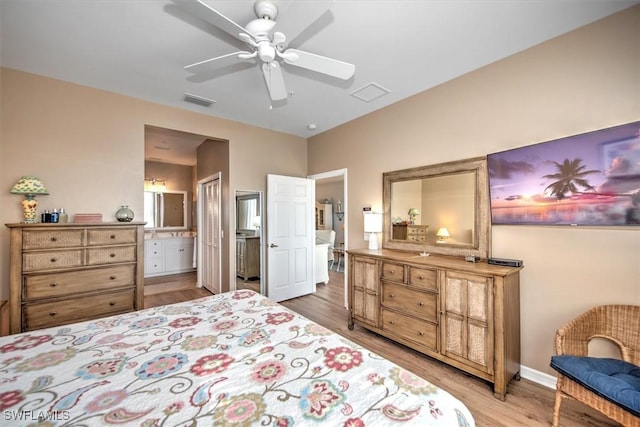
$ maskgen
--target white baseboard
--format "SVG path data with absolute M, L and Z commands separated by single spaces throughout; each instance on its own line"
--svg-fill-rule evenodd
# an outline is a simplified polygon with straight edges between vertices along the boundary
M 556 388 L 556 377 L 521 365 L 520 373 L 521 377 L 529 380 L 549 388 L 554 389 Z

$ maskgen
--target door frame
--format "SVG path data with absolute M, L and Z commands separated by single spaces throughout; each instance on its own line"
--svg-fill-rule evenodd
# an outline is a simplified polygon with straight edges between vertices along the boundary
M 348 231 L 349 229 L 348 224 L 349 212 L 348 208 L 349 204 L 348 199 L 348 174 L 347 168 L 343 168 L 306 176 L 317 181 L 328 178 L 343 177 L 343 210 L 345 214 L 343 218 L 344 230 L 344 245 L 345 255 L 344 263 L 345 267 L 344 276 L 344 307 L 348 309 L 348 283 L 349 265 L 347 261 L 347 255 L 346 251 L 348 248 Z
M 239 192 L 243 194 L 253 193 L 257 194 L 260 207 L 260 228 L 259 232 L 260 242 L 260 295 L 266 295 L 265 256 L 266 247 L 264 243 L 266 237 L 264 233 L 265 229 L 265 210 L 264 203 L 265 199 L 264 194 L 266 192 L 259 190 L 240 190 L 236 189 L 234 192 L 234 204 L 232 222 L 233 222 L 234 240 L 234 245 L 232 249 L 232 254 L 236 254 L 236 244 L 235 233 L 237 229 L 237 207 L 236 198 Z M 230 289 L 237 289 L 236 285 L 237 277 L 235 273 L 237 270 L 236 259 L 235 255 L 230 257 L 233 261 L 233 282 L 230 287 Z
M 202 282 L 202 264 L 203 240 L 200 235 L 203 229 L 203 217 L 204 205 L 202 200 L 203 194 L 202 189 L 205 184 L 217 180 L 219 192 L 218 203 L 218 212 L 219 218 L 217 222 L 218 226 L 218 241 L 216 242 L 218 249 L 218 253 L 216 261 L 216 269 L 219 288 L 219 292 L 222 292 L 222 203 L 222 177 L 220 171 L 197 181 L 196 193 L 197 205 L 197 216 L 196 220 L 197 224 L 197 254 L 196 258 L 197 278 L 196 286 L 200 288 L 203 287 Z

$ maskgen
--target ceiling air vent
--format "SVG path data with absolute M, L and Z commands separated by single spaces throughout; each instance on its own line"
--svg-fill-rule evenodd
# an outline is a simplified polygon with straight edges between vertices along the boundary
M 185 93 L 184 97 L 184 101 L 192 103 L 198 105 L 202 106 L 207 107 L 211 106 L 215 101 L 207 98 L 192 94 L 188 93 Z
M 371 82 L 366 85 L 358 89 L 351 93 L 351 95 L 360 100 L 368 103 L 391 92 L 387 89 L 374 82 Z

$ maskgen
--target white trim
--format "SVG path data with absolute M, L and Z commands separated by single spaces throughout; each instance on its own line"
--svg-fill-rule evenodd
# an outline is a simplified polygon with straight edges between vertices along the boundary
M 551 389 L 556 389 L 556 377 L 533 369 L 525 366 L 521 366 L 521 377 L 541 385 Z
M 347 168 L 339 169 L 306 176 L 308 178 L 318 180 L 336 177 L 342 177 L 343 183 L 343 211 L 345 214 L 343 218 L 344 231 L 344 247 L 345 253 L 343 263 L 344 261 L 344 307 L 348 309 L 348 279 L 349 275 L 346 250 L 349 248 L 348 241 L 348 232 L 349 228 L 348 223 L 349 202 L 348 191 L 348 183 Z
M 202 199 L 202 189 L 203 185 L 209 182 L 218 181 L 218 188 L 219 192 L 218 199 L 218 213 L 219 217 L 218 222 L 218 248 L 217 271 L 219 291 L 221 291 L 222 283 L 222 244 L 224 236 L 223 237 L 222 231 L 222 173 L 218 172 L 197 181 L 197 185 L 196 189 L 197 193 L 197 243 L 197 279 L 196 286 L 201 289 L 202 285 L 202 260 L 203 246 L 200 234 L 203 228 L 202 223 L 203 219 L 201 214 L 203 204 Z

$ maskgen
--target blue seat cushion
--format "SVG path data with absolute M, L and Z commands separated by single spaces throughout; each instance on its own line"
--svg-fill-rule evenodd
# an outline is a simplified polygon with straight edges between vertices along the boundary
M 550 366 L 560 373 L 583 386 L 601 397 L 610 401 L 627 410 L 636 416 L 640 416 L 640 367 L 622 360 L 607 358 L 585 357 L 564 355 L 560 356 L 552 356 Z

